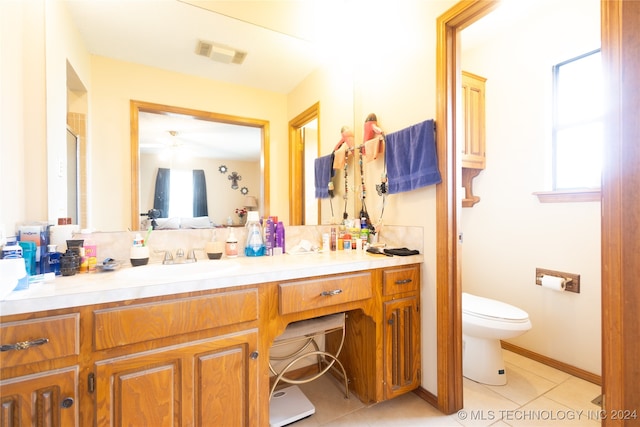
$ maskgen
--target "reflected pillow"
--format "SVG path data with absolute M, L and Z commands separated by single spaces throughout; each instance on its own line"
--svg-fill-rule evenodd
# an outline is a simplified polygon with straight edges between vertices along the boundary
M 156 229 L 157 230 L 168 229 L 179 229 L 180 227 L 180 218 L 175 217 L 173 218 L 160 218 L 156 219 L 157 224 Z
M 189 218 L 184 217 L 180 219 L 180 228 L 185 229 L 193 229 L 212 228 L 213 224 L 209 218 L 205 216 L 201 216 L 203 217 Z

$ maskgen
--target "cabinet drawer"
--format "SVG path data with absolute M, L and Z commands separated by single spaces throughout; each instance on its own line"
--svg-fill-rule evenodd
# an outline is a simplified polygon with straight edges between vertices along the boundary
M 371 272 L 352 274 L 285 283 L 279 284 L 279 309 L 281 314 L 286 314 L 351 302 L 370 298 L 372 297 Z
M 416 265 L 406 267 L 390 269 L 383 271 L 383 295 L 387 296 L 404 292 L 410 292 L 419 290 L 420 268 Z
M 5 347 L 5 351 L 0 352 L 0 367 L 12 367 L 79 354 L 79 313 L 4 323 L 0 328 L 0 346 L 15 346 L 16 348 Z
M 234 291 L 199 297 L 188 298 L 94 311 L 94 337 L 95 349 L 99 350 L 168 337 L 239 323 L 256 320 L 258 316 L 258 289 L 253 289 L 239 291 Z

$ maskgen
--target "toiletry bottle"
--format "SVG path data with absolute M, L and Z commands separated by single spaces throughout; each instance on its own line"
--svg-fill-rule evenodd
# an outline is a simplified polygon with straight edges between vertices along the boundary
M 274 223 L 272 217 L 268 217 L 265 223 L 264 231 L 265 255 L 268 256 L 273 256 L 273 251 L 275 244 L 275 234 Z
M 97 256 L 97 245 L 93 239 L 89 230 L 82 230 L 82 234 L 84 238 L 83 246 L 85 250 L 85 255 L 87 258 L 88 268 L 88 272 L 96 272 Z
M 78 272 L 81 273 L 87 273 L 88 271 L 88 257 L 86 256 L 86 252 L 84 247 L 80 247 L 80 255 L 79 268 Z
M 275 242 L 274 255 L 280 255 L 286 253 L 285 242 L 285 231 L 284 226 L 282 221 L 278 221 L 275 231 Z
M 330 245 L 329 241 L 330 241 L 329 233 L 323 233 L 322 238 L 322 251 L 324 252 L 328 252 L 330 249 Z
M 13 258 L 22 258 L 22 247 L 19 245 L 16 237 L 7 237 L 7 243 L 3 246 L 2 253 L 2 258 L 10 259 Z
M 37 247 L 35 242 L 31 241 L 19 241 L 18 243 L 22 250 L 22 256 L 25 260 L 26 271 L 28 276 L 32 276 L 38 274 L 36 262 L 36 257 Z
M 225 250 L 226 256 L 230 258 L 233 258 L 238 256 L 238 250 L 237 239 L 234 234 L 232 229 L 231 231 L 230 229 L 229 235 L 226 241 Z
M 245 247 L 245 255 L 249 257 L 263 256 L 264 254 L 265 247 L 262 235 L 262 230 L 257 211 L 249 211 L 246 225 L 247 233 L 247 239 Z
M 57 245 L 51 244 L 47 248 L 47 252 L 44 257 L 43 263 L 44 269 L 44 273 L 48 273 L 52 272 L 59 277 L 61 275 L 60 264 L 60 260 L 61 254 L 57 250 Z
M 336 228 L 334 227 L 332 227 L 330 231 L 330 251 L 336 251 L 337 247 L 337 239 Z

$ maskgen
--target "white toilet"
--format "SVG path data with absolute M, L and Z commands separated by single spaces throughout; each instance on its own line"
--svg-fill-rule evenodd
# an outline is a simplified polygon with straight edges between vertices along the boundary
M 507 381 L 500 340 L 518 337 L 532 328 L 527 312 L 514 306 L 491 299 L 477 296 L 462 292 L 463 368 L 463 376 L 480 383 L 491 385 L 504 385 Z

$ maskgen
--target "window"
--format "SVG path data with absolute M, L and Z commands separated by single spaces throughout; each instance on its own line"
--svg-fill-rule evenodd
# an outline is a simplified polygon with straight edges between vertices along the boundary
M 171 169 L 169 208 L 169 213 L 168 217 L 193 217 L 193 172 L 190 170 Z
M 599 49 L 554 65 L 553 70 L 554 107 L 553 112 L 553 191 L 560 191 L 583 189 L 599 189 L 601 181 L 601 169 L 602 163 L 604 106 L 603 97 L 603 81 L 600 50 Z

